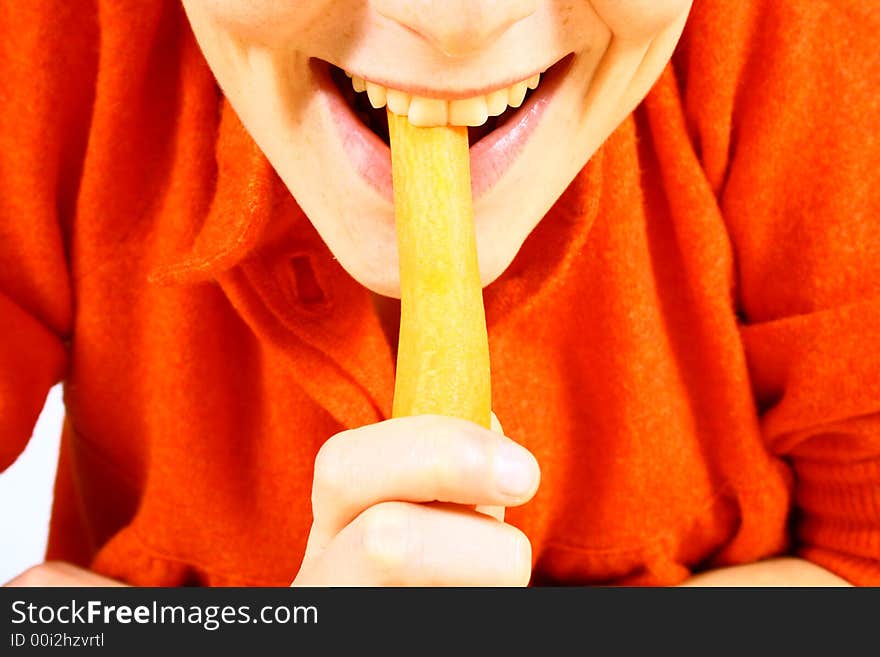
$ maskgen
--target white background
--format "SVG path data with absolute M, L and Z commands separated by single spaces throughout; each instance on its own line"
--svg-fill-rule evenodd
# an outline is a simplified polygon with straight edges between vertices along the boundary
M 42 562 L 46 544 L 54 478 L 57 462 L 63 414 L 62 392 L 59 384 L 50 391 L 46 404 L 36 426 L 33 437 L 25 451 L 12 466 L 0 474 L 0 584 L 4 583 L 30 566 Z

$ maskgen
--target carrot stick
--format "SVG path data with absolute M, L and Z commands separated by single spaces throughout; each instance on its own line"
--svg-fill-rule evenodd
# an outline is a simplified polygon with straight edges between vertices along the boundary
M 418 127 L 411 125 L 407 118 L 388 111 L 401 288 L 401 321 L 393 409 L 393 417 L 422 414 L 436 414 L 460 417 L 490 428 L 491 408 L 489 350 L 476 246 L 471 192 L 467 128 L 458 126 Z

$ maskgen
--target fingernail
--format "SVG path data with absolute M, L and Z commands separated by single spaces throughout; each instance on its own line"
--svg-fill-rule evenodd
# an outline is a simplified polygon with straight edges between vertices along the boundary
M 496 484 L 503 494 L 514 497 L 521 497 L 531 492 L 538 474 L 536 462 L 528 451 L 516 443 L 506 439 L 499 448 L 495 465 L 496 471 Z

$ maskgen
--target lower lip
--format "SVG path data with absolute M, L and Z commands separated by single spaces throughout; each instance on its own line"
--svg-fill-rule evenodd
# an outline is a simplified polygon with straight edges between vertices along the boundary
M 476 199 L 493 187 L 517 158 L 539 123 L 571 63 L 571 55 L 556 64 L 515 117 L 476 143 L 470 150 L 472 193 Z M 354 167 L 364 179 L 388 201 L 393 203 L 393 193 L 390 149 L 381 139 L 363 124 L 344 100 L 330 77 L 328 63 L 312 58 L 311 68 L 318 85 L 318 91 L 328 105 L 330 115 L 339 129 L 342 144 Z

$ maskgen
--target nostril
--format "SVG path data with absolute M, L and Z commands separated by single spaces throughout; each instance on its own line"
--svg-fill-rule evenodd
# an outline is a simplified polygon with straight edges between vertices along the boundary
M 514 24 L 534 13 L 536 9 L 536 0 L 373 0 L 373 5 L 379 14 L 396 22 L 419 35 L 450 57 L 461 57 L 483 49 L 497 39 Z

